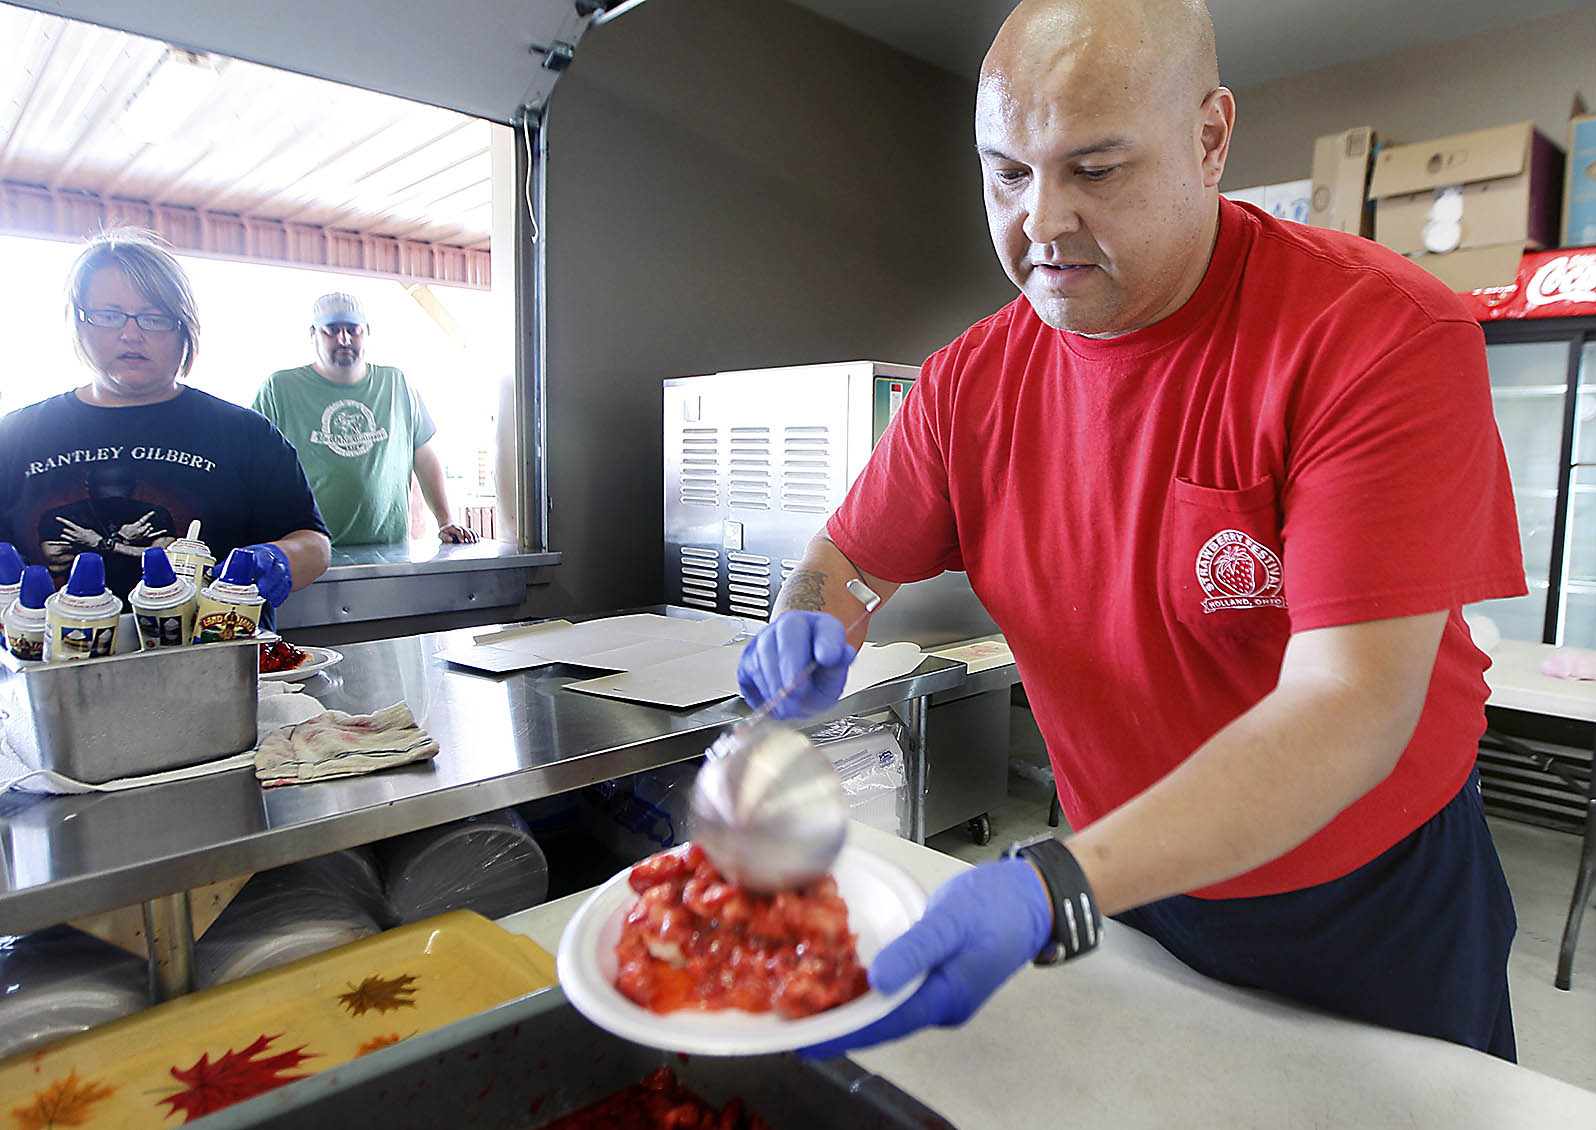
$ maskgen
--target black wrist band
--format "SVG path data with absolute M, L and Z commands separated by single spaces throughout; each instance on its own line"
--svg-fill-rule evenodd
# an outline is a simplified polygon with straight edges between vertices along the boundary
M 1050 896 L 1053 910 L 1053 929 L 1050 941 L 1036 959 L 1036 964 L 1055 964 L 1084 954 L 1097 946 L 1101 935 L 1101 915 L 1083 870 L 1065 844 L 1050 836 L 1044 835 L 1033 840 L 1015 844 L 1009 849 L 1008 855 L 1026 859 L 1036 867 Z

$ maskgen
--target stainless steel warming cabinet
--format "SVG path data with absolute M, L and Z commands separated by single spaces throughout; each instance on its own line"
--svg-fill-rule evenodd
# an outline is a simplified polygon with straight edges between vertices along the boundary
M 670 603 L 763 620 L 808 542 L 843 498 L 911 388 L 918 371 L 913 367 L 869 360 L 684 376 L 664 381 L 664 487 L 666 601 Z M 968 820 L 972 836 L 983 841 L 990 833 L 986 814 L 1005 797 L 1009 741 L 1009 693 L 1007 687 L 934 702 L 929 721 L 925 833 L 932 834 Z M 870 640 L 908 640 L 929 648 L 998 631 L 961 572 L 903 586 L 872 620 Z

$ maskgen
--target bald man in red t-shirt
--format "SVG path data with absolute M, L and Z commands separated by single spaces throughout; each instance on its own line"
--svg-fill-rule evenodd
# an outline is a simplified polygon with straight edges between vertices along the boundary
M 843 586 L 857 575 L 881 595 L 948 569 L 963 570 L 1010 644 L 1048 747 L 1073 833 L 961 875 L 936 894 L 924 920 L 877 959 L 871 981 L 888 990 L 928 971 L 927 983 L 892 1017 L 823 1051 L 896 1037 L 923 1025 L 960 1023 L 1025 960 L 1056 961 L 1091 949 L 1102 913 L 1144 929 L 1196 969 L 1354 1016 L 1514 1057 L 1505 965 L 1515 922 L 1472 772 L 1487 690 L 1460 606 L 1525 591 L 1511 490 L 1491 407 L 1482 333 L 1451 292 L 1402 258 L 1359 238 L 1280 222 L 1218 196 L 1234 119 L 1234 96 L 1219 84 L 1210 19 L 1196 0 L 1025 0 L 1002 27 L 984 63 L 976 99 L 976 136 L 993 245 L 1022 296 L 932 357 L 859 480 L 781 591 L 778 618 L 746 649 L 740 673 L 745 696 L 761 703 L 813 659 L 822 666 L 780 709 L 791 714 L 834 702 L 852 653 L 841 626 L 858 608 Z

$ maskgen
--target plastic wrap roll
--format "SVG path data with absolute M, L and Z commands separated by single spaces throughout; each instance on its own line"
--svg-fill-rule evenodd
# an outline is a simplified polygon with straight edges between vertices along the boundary
M 70 927 L 62 926 L 22 936 L 0 938 L 0 1058 L 36 1049 L 138 1011 L 149 1005 L 147 963 L 131 954 Z
M 221 984 L 378 933 L 392 918 L 370 850 L 358 848 L 314 858 L 255 875 L 195 945 L 196 982 L 200 988 Z
M 455 909 L 472 910 L 494 920 L 545 901 L 549 879 L 546 858 L 519 815 L 507 809 L 388 839 L 374 845 L 390 906 L 404 924 Z

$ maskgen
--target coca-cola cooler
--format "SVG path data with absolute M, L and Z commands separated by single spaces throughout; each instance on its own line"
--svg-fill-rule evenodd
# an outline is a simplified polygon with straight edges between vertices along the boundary
M 1512 480 L 1529 593 L 1522 597 L 1484 602 L 1473 609 L 1491 616 L 1506 638 L 1586 648 L 1596 647 L 1596 304 L 1584 316 L 1540 318 L 1534 315 L 1484 323 L 1495 413 Z
M 1584 306 L 1590 313 L 1541 318 L 1536 311 L 1578 309 L 1581 300 L 1565 284 L 1580 278 L 1558 262 L 1567 252 L 1526 257 L 1517 288 L 1521 311 L 1515 318 L 1484 322 L 1494 408 L 1512 480 L 1529 591 L 1527 596 L 1484 602 L 1469 609 L 1492 617 L 1505 638 L 1583 648 L 1596 648 L 1596 295 Z M 1487 812 L 1582 835 L 1588 794 L 1566 772 L 1590 773 L 1589 735 L 1547 723 L 1545 719 L 1492 708 L 1489 713 L 1493 731 L 1481 742 L 1478 760 Z M 1596 252 L 1586 254 L 1596 265 Z
M 664 381 L 664 491 L 666 591 L 669 603 L 766 621 L 781 585 L 799 561 L 806 545 L 841 501 L 915 381 L 916 367 L 873 361 L 854 361 L 679 377 Z M 1007 688 L 934 704 L 930 717 L 925 832 L 930 835 L 966 820 L 978 840 L 986 834 L 985 814 L 1006 796 L 1009 694 Z M 961 572 L 902 586 L 872 619 L 869 639 L 879 642 L 910 640 L 928 649 L 998 631 Z

